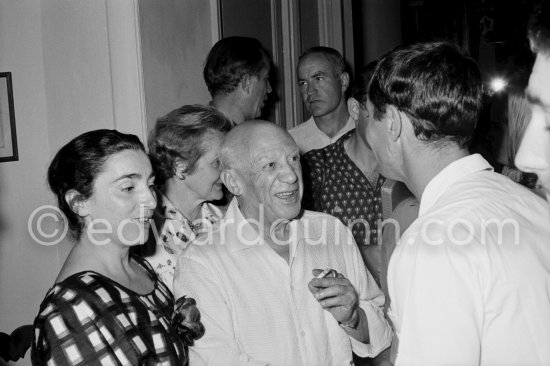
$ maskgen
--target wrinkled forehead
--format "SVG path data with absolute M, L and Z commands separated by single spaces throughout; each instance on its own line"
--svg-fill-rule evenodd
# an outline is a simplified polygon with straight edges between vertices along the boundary
M 293 139 L 288 132 L 274 125 L 275 126 L 261 126 L 254 129 L 250 134 L 248 143 L 250 156 L 253 158 L 260 155 L 266 151 L 282 151 L 286 153 L 290 153 L 295 150 L 297 151 L 298 147 Z
M 307 67 L 308 68 L 313 68 L 322 70 L 327 72 L 334 73 L 338 73 L 337 67 L 328 56 L 320 53 L 314 53 L 304 57 L 299 63 L 298 69 Z

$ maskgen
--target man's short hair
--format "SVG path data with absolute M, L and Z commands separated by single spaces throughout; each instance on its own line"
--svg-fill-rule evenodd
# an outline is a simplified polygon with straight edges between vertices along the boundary
M 255 76 L 259 75 L 262 70 L 269 67 L 270 60 L 266 50 L 262 46 L 260 42 L 255 38 L 235 36 L 224 38 L 217 42 L 210 51 L 206 60 L 203 72 L 204 79 L 211 95 L 226 94 L 230 93 L 235 90 L 245 75 Z
M 550 1 L 541 0 L 537 5 L 528 23 L 528 36 L 530 40 L 533 51 L 537 53 L 539 52 L 550 56 Z
M 329 47 L 319 46 L 315 46 L 307 50 L 300 56 L 298 61 L 298 65 L 307 57 L 313 55 L 321 55 L 327 58 L 337 73 L 339 75 L 346 71 L 346 64 L 344 59 L 342 55 L 338 51 L 334 49 Z
M 393 105 L 400 111 L 405 113 L 410 117 L 416 137 L 426 142 L 435 144 L 454 142 L 464 148 L 472 138 L 482 106 L 482 84 L 480 72 L 475 62 L 461 53 L 456 46 L 447 42 L 427 42 L 398 47 L 384 56 L 379 62 L 369 86 L 369 99 L 373 103 L 375 111 L 374 116 L 378 119 L 385 113 L 387 105 Z

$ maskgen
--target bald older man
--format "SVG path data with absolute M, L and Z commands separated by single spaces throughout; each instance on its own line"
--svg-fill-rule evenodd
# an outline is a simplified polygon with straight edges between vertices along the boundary
M 235 197 L 229 206 L 225 219 L 180 257 L 174 287 L 176 297 L 187 295 L 196 298 L 206 329 L 206 335 L 192 347 L 209 365 L 352 365 L 352 350 L 361 357 L 375 356 L 390 345 L 392 331 L 382 312 L 384 296 L 364 266 L 350 231 L 334 217 L 321 213 L 301 211 L 302 177 L 298 146 L 284 129 L 266 121 L 249 121 L 238 125 L 227 136 L 221 149 L 222 181 Z

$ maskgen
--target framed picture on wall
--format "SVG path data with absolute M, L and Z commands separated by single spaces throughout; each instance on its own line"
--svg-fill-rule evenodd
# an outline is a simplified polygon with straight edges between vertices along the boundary
M 14 108 L 13 94 L 11 72 L 1 72 L 0 75 L 0 162 L 17 161 L 18 157 L 16 127 Z

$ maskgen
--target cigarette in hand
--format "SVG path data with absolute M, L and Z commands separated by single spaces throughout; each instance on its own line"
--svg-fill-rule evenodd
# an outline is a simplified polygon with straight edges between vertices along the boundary
M 332 273 L 332 269 L 326 269 L 324 270 L 319 274 L 314 278 L 323 278 L 327 276 Z

